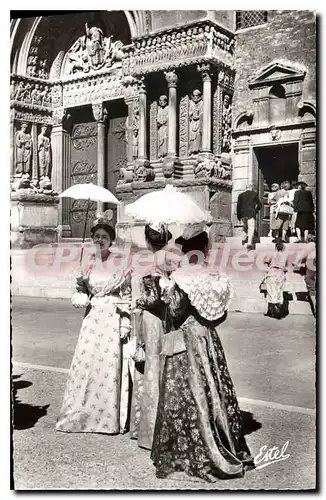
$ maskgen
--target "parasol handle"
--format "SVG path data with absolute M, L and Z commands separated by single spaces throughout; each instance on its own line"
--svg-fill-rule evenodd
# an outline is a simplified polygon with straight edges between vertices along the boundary
M 82 261 L 84 249 L 84 243 L 86 234 L 86 230 L 88 214 L 90 205 L 90 197 L 87 202 L 87 207 L 86 211 L 84 227 L 83 236 L 82 247 L 80 259 L 80 267 Z

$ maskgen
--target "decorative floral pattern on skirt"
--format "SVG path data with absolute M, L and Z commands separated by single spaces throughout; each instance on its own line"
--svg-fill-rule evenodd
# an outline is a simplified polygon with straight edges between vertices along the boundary
M 116 311 L 116 304 L 120 298 L 112 296 L 103 297 L 93 297 L 90 311 L 83 321 L 80 333 L 71 366 L 66 387 L 63 404 L 56 425 L 56 430 L 67 432 L 88 432 L 113 434 L 126 431 L 127 414 L 128 410 L 129 376 L 128 359 L 124 359 L 123 352 L 126 344 L 120 340 L 119 325 L 119 316 Z
M 174 471 L 185 471 L 190 475 L 197 476 L 209 481 L 213 481 L 219 478 L 242 477 L 244 472 L 244 464 L 254 465 L 244 438 L 240 412 L 234 388 L 228 369 L 223 349 L 218 335 L 213 327 L 203 326 L 191 315 L 182 326 L 187 352 L 166 357 L 162 381 L 153 443 L 152 456 L 159 477 L 165 477 Z

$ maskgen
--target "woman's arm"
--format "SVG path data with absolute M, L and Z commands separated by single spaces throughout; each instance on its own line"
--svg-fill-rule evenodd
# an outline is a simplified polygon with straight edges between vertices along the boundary
M 119 294 L 120 298 L 122 299 L 122 303 L 117 306 L 117 311 L 120 316 L 120 338 L 126 338 L 130 332 L 131 328 L 131 323 L 130 319 L 131 311 L 131 300 L 132 296 L 131 285 L 131 276 L 129 272 L 120 287 Z

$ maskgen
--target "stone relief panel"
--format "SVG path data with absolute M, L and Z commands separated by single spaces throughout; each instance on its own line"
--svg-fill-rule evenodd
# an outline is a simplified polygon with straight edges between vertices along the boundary
M 221 153 L 221 115 L 220 110 L 221 108 L 222 94 L 220 86 L 216 85 L 215 91 L 214 91 L 212 103 L 213 109 L 212 132 L 212 149 L 214 154 Z
M 89 104 L 93 102 L 110 100 L 124 97 L 125 92 L 125 88 L 122 83 L 121 74 L 117 74 L 113 75 L 109 74 L 107 76 L 95 77 L 87 79 L 84 78 L 73 82 L 66 82 L 63 88 L 63 95 L 62 100 L 64 106 L 69 107 L 84 104 Z
M 229 153 L 231 149 L 231 144 L 232 122 L 232 106 L 231 95 L 227 93 L 223 93 L 222 104 L 222 142 L 221 146 L 222 152 Z
M 27 63 L 27 75 L 35 78 L 48 79 L 49 75 L 49 63 L 46 57 L 47 52 L 46 45 L 49 42 L 42 36 L 34 36 L 31 44 L 28 56 Z
M 77 150 L 84 150 L 89 148 L 92 146 L 97 144 L 97 127 L 96 123 L 92 123 L 88 124 L 79 124 L 74 127 L 72 137 L 72 146 Z
M 157 109 L 158 107 L 157 102 L 155 99 L 150 105 L 150 160 L 154 161 L 157 160 L 157 141 L 158 137 L 157 130 L 158 111 Z
M 232 172 L 230 165 L 225 163 L 223 164 L 220 158 L 217 157 L 213 160 L 208 158 L 204 158 L 203 160 L 198 163 L 194 170 L 195 178 L 210 178 L 212 177 L 224 180 L 230 180 Z
M 124 56 L 123 47 L 123 43 L 119 40 L 113 40 L 113 35 L 105 36 L 101 28 L 96 26 L 90 27 L 85 23 L 85 34 L 77 39 L 67 53 L 64 74 L 69 75 L 84 74 L 104 68 L 109 68 L 117 61 L 121 61 Z
M 11 101 L 15 101 L 18 103 L 37 109 L 41 107 L 44 108 L 50 108 L 52 104 L 52 100 L 51 87 L 49 84 L 45 84 L 37 82 L 24 78 L 12 78 L 10 85 L 10 97 Z
M 147 39 L 135 41 L 134 47 L 126 50 L 126 56 L 123 61 L 123 66 L 125 74 L 135 74 L 139 72 L 148 72 L 152 71 L 154 67 L 159 68 L 165 68 L 172 63 L 175 66 L 183 66 L 188 65 L 192 62 L 200 62 L 201 58 L 209 57 L 219 61 L 223 61 L 227 64 L 232 64 L 232 57 L 234 50 L 234 37 L 225 33 L 217 27 L 205 22 L 201 22 L 187 29 L 183 28 L 177 28 L 166 33 L 162 33 L 150 35 Z
M 182 96 L 180 101 L 179 116 L 179 154 L 180 158 L 185 158 L 188 156 L 189 140 L 188 142 L 189 132 L 189 96 L 187 95 Z

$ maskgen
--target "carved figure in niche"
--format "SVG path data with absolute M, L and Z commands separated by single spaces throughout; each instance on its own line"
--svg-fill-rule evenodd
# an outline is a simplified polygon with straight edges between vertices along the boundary
M 32 148 L 32 139 L 30 134 L 26 133 L 27 128 L 27 124 L 23 123 L 21 126 L 21 130 L 17 131 L 15 136 L 16 140 L 15 145 L 16 143 L 16 163 L 15 174 L 24 174 L 30 172 L 30 164 Z
M 14 95 L 15 100 L 21 100 L 23 98 L 24 92 L 24 85 L 23 81 L 20 81 L 17 88 L 16 87 L 15 97 Z
M 226 151 L 226 152 L 230 151 L 231 147 L 231 134 L 232 120 L 232 116 L 231 99 L 229 95 L 225 94 L 223 99 L 222 122 L 223 137 L 222 140 L 222 151 Z
M 42 98 L 40 86 L 39 84 L 35 84 L 35 86 L 31 93 L 31 100 L 32 104 L 36 104 L 38 105 L 42 104 Z
M 41 102 L 42 106 L 47 106 L 51 105 L 51 92 L 49 88 L 45 87 L 44 87 L 41 93 Z
M 22 95 L 22 100 L 24 100 L 26 102 L 31 102 L 31 85 L 28 83 L 27 83 L 24 89 L 24 91 Z
M 166 95 L 163 95 L 159 97 L 158 105 L 159 104 L 157 116 L 158 146 L 158 158 L 166 157 L 167 153 L 167 149 L 168 127 L 168 99 Z
M 202 127 L 203 105 L 202 94 L 200 90 L 197 89 L 193 91 L 189 105 L 189 153 L 192 155 L 200 151 L 201 147 L 202 137 Z
M 48 73 L 46 68 L 47 64 L 47 59 L 44 59 L 40 61 L 40 65 L 39 76 L 40 78 L 44 78 L 44 79 L 48 77 Z
M 39 167 L 40 177 L 50 176 L 51 156 L 51 143 L 49 137 L 46 136 L 47 127 L 42 125 L 41 132 L 38 137 L 38 151 Z

